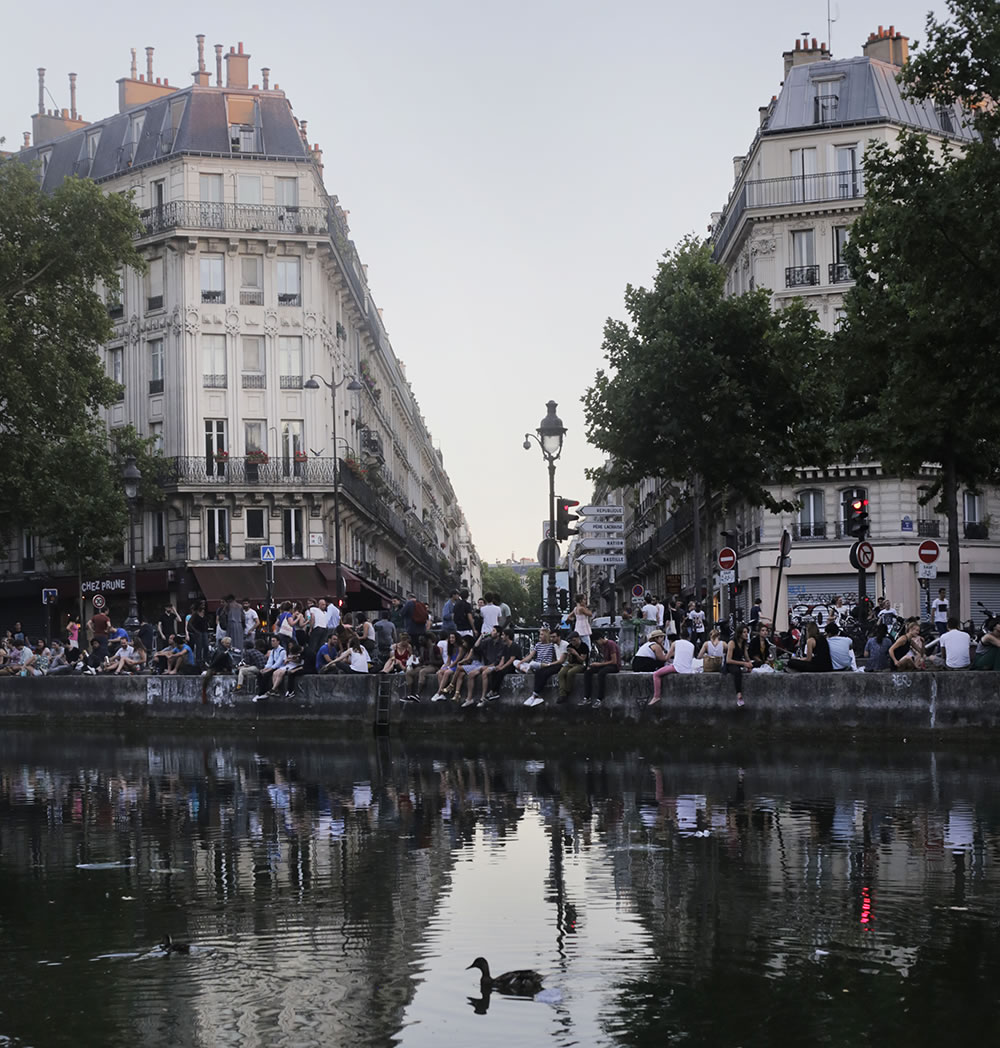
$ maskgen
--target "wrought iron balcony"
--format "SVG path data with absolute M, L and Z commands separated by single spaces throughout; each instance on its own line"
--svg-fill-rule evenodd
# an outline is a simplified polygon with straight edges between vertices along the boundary
M 311 457 L 304 462 L 278 455 L 270 457 L 268 462 L 259 462 L 259 456 L 228 456 L 221 460 L 216 456 L 182 456 L 157 460 L 161 472 L 156 479 L 161 487 L 210 486 L 242 486 L 259 487 L 314 486 L 328 488 L 333 484 L 334 459 Z
M 917 531 L 919 536 L 936 538 L 940 536 L 940 520 L 918 520 L 917 525 Z
M 224 304 L 226 300 L 224 290 L 216 290 L 202 289 L 201 294 L 201 300 L 203 303 Z
M 164 381 L 161 377 L 160 379 L 151 379 L 149 382 L 149 394 L 155 394 L 162 393 L 164 389 Z
M 226 389 L 228 385 L 226 374 L 205 374 L 203 377 L 203 388 L 210 389 Z
M 301 295 L 298 293 L 278 293 L 278 306 L 301 306 Z
M 746 207 L 764 207 L 858 199 L 864 196 L 864 178 L 862 169 L 787 176 L 769 179 L 749 180 L 745 183 L 746 193 Z
M 817 264 L 807 266 L 787 267 L 785 271 L 787 288 L 819 285 L 820 268 Z
M 302 375 L 281 375 L 279 380 L 280 384 L 280 389 L 288 390 L 303 389 L 303 379 Z
M 263 305 L 263 290 L 241 289 L 240 294 L 240 305 Z
M 829 284 L 846 282 L 852 280 L 847 263 L 841 262 L 829 263 Z
M 814 540 L 827 538 L 828 534 L 828 526 L 826 522 L 803 522 L 801 521 L 792 523 L 792 536 L 794 540 Z
M 244 389 L 266 389 L 266 373 L 243 372 L 241 376 L 241 387 Z
M 179 200 L 142 211 L 142 220 L 148 235 L 177 229 L 197 229 L 256 232 L 274 232 L 288 234 L 320 233 L 326 235 L 328 228 L 328 213 L 325 208 L 221 203 Z
M 985 540 L 989 538 L 989 528 L 988 524 L 980 522 L 966 522 L 964 525 L 964 536 L 966 539 L 981 540 Z

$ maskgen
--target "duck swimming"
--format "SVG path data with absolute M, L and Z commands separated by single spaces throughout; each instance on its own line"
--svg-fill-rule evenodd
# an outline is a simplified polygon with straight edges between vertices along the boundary
M 165 935 L 159 948 L 167 954 L 177 953 L 178 954 L 189 954 L 192 946 L 188 943 L 175 943 L 169 934 Z
M 542 990 L 542 975 L 532 970 L 513 970 L 495 977 L 491 976 L 488 963 L 484 957 L 478 957 L 465 969 L 478 968 L 481 973 L 481 990 L 485 998 L 490 991 L 517 996 L 533 996 Z

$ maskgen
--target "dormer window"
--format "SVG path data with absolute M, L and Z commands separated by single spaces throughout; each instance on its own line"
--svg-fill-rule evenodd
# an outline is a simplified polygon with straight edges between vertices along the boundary
M 252 125 L 230 125 L 230 144 L 232 153 L 259 153 L 257 130 Z
M 839 109 L 839 80 L 816 81 L 817 93 L 814 102 L 814 123 L 819 124 L 830 123 L 837 120 Z

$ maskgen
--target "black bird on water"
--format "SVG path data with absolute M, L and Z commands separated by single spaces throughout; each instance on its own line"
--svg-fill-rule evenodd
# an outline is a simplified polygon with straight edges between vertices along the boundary
M 491 976 L 488 963 L 484 957 L 477 957 L 467 969 L 478 968 L 481 973 L 481 992 L 487 1000 L 490 991 L 517 996 L 533 996 L 542 990 L 542 975 L 532 970 L 513 970 L 495 977 Z
M 167 954 L 189 954 L 192 946 L 188 943 L 175 943 L 169 934 L 165 935 L 159 948 Z

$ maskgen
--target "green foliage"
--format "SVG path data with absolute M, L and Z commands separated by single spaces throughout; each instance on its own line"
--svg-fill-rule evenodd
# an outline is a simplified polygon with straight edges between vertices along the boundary
M 777 500 L 770 488 L 792 478 L 796 464 L 824 465 L 829 459 L 830 372 L 829 341 L 819 330 L 815 316 L 797 301 L 775 314 L 765 290 L 726 297 L 723 270 L 711 261 L 710 245 L 689 237 L 663 257 L 652 289 L 627 287 L 624 301 L 630 322 L 607 320 L 603 348 L 610 370 L 600 370 L 584 398 L 589 440 L 612 457 L 612 466 L 599 472 L 612 484 L 628 484 L 653 476 L 691 484 L 699 476 L 709 487 L 775 510 L 793 508 L 789 502 Z
M 511 568 L 505 565 L 484 565 L 482 571 L 483 593 L 494 593 L 511 608 L 513 623 L 538 621 L 528 617 L 528 612 L 531 601 L 520 576 Z
M 144 267 L 132 244 L 141 227 L 137 211 L 128 200 L 118 195 L 107 196 L 92 182 L 69 178 L 52 195 L 43 194 L 32 171 L 15 159 L 0 161 L 0 418 L 0 454 L 8 481 L 0 494 L 0 534 L 8 535 L 21 526 L 44 536 L 58 531 L 62 559 L 75 562 L 82 543 L 85 558 L 101 558 L 122 539 L 122 504 L 115 492 L 122 486 L 98 411 L 112 402 L 118 388 L 106 377 L 101 350 L 112 330 L 104 301 L 97 291 L 99 282 L 116 289 L 122 266 Z

